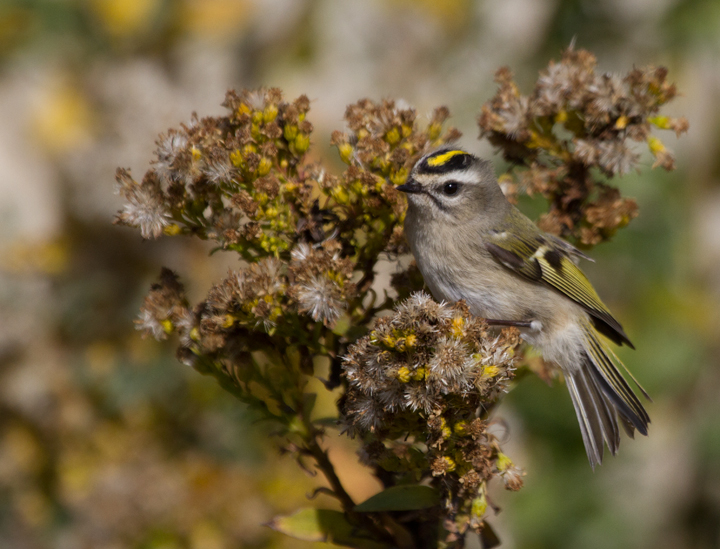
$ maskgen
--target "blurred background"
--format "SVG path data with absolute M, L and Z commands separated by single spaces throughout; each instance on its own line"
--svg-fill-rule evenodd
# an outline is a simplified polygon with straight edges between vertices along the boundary
M 508 454 L 527 471 L 526 487 L 518 493 L 491 492 L 503 511 L 491 520 L 507 548 L 720 548 L 720 3 L 713 0 L 509 0 L 498 2 L 459 0 L 1 0 L 0 15 L 0 546 L 12 548 L 163 548 L 312 547 L 272 532 L 261 523 L 307 504 L 306 496 L 321 479 L 309 478 L 268 439 L 267 430 L 217 385 L 174 360 L 174 346 L 141 339 L 132 325 L 143 297 L 163 264 L 180 272 L 195 301 L 238 260 L 229 253 L 208 257 L 204 244 L 181 238 L 142 242 L 138 231 L 112 226 L 112 217 L 121 204 L 114 192 L 114 168 L 129 167 L 138 179 L 149 166 L 157 134 L 190 119 L 192 113 L 219 116 L 226 88 L 279 86 L 289 100 L 305 92 L 312 101 L 314 155 L 340 168 L 329 142 L 331 130 L 342 129 L 345 106 L 363 97 L 405 99 L 424 119 L 437 105 L 447 104 L 469 150 L 492 158 L 491 147 L 477 140 L 476 114 L 495 89 L 492 76 L 499 66 L 509 64 L 526 94 L 544 66 L 572 41 L 597 55 L 601 71 L 627 72 L 634 65 L 665 65 L 682 93 L 665 114 L 688 117 L 691 131 L 677 141 L 669 131 L 659 136 L 678 155 L 676 172 L 650 171 L 652 157 L 645 155 L 642 172 L 618 181 L 625 195 L 637 197 L 641 215 L 609 243 L 592 250 L 596 264 L 584 264 L 589 275 L 638 348 L 620 355 L 652 395 L 650 437 L 622 443 L 620 454 L 593 472 L 587 462 L 566 389 L 529 378 L 520 383 L 500 410 Z M 330 452 L 353 496 L 363 499 L 379 488 L 356 462 L 353 443 L 333 435 Z M 334 505 L 322 495 L 314 505 Z M 329 414 L 334 397 L 325 396 Z

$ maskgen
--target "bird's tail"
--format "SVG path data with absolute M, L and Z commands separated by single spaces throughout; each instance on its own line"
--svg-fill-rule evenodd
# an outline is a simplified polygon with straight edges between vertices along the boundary
M 620 439 L 618 424 L 622 425 L 627 434 L 633 438 L 635 429 L 646 436 L 650 418 L 641 403 L 619 371 L 618 366 L 622 366 L 644 395 L 649 399 L 647 394 L 612 351 L 601 340 L 589 321 L 583 328 L 584 334 L 584 349 L 581 368 L 565 373 L 566 381 L 579 422 L 586 451 L 592 467 L 602 462 L 604 448 L 603 439 L 614 456 L 617 451 Z

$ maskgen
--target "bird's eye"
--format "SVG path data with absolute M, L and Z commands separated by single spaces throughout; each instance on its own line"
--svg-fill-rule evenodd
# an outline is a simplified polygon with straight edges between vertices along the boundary
M 452 181 L 444 184 L 442 188 L 443 195 L 451 196 L 456 195 L 460 188 L 460 183 Z

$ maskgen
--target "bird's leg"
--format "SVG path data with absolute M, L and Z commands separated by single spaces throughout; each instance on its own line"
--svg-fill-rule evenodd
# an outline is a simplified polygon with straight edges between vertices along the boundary
M 522 328 L 535 328 L 532 321 L 528 320 L 522 321 L 491 319 L 485 319 L 485 321 L 488 325 L 497 326 L 506 326 Z

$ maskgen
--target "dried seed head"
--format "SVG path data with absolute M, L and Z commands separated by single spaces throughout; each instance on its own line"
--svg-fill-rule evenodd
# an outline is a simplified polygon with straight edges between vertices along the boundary
M 360 435 L 374 450 L 364 451 L 365 459 L 376 465 L 392 467 L 392 471 L 426 471 L 442 482 L 443 489 L 470 499 L 475 496 L 481 481 L 500 473 L 495 465 L 497 441 L 486 430 L 487 424 L 477 417 L 478 410 L 491 404 L 505 391 L 513 373 L 515 359 L 514 350 L 520 341 L 516 330 L 506 330 L 492 337 L 481 320 L 473 317 L 463 303 L 449 305 L 437 303 L 421 291 L 399 304 L 392 315 L 377 320 L 371 333 L 351 346 L 343 361 L 343 368 L 348 387 L 342 403 L 345 428 L 351 435 Z M 401 457 L 392 452 L 397 440 L 424 444 Z M 458 500 L 448 498 L 448 505 L 459 505 Z
M 688 130 L 687 120 L 657 116 L 659 109 L 676 95 L 675 86 L 666 82 L 667 70 L 660 68 L 633 69 L 626 75 L 596 73 L 596 58 L 587 51 L 568 48 L 559 62 L 552 62 L 541 72 L 534 90 L 527 96 L 522 95 L 507 68 L 500 69 L 495 76 L 499 86 L 494 97 L 484 105 L 478 118 L 481 134 L 502 150 L 505 158 L 518 166 L 505 180 L 527 194 L 540 193 L 551 202 L 551 210 L 542 220 L 543 229 L 571 238 L 588 247 L 609 238 L 622 223 L 612 227 L 596 225 L 597 215 L 590 213 L 597 198 L 597 185 L 606 182 L 595 174 L 600 173 L 606 178 L 627 174 L 635 168 L 641 156 L 634 148 L 638 142 L 646 142 L 655 159 L 654 167 L 659 166 L 669 170 L 674 168 L 674 157 L 651 132 L 652 127 L 675 130 L 677 134 Z M 626 223 L 631 217 L 621 216 Z

